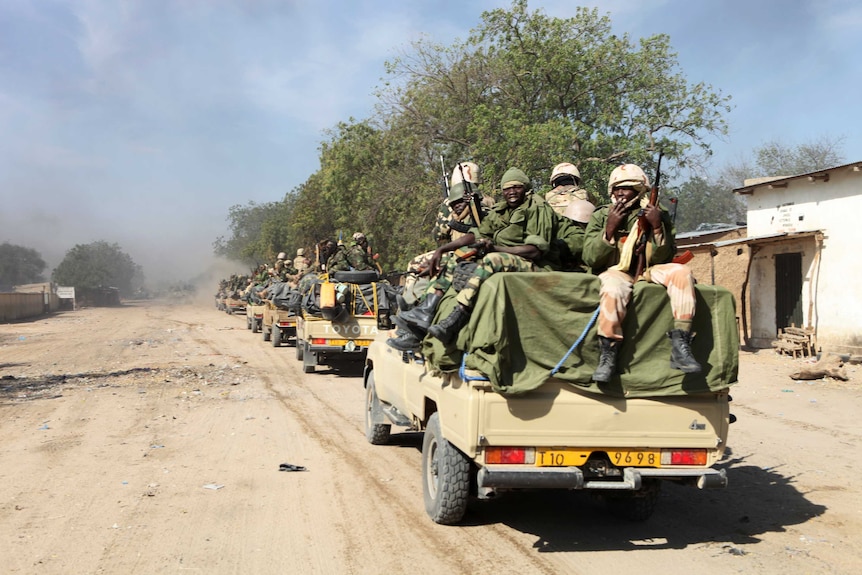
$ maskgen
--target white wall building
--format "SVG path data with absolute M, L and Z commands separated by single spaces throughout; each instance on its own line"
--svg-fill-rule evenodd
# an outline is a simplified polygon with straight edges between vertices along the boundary
M 791 325 L 815 328 L 818 349 L 845 354 L 862 354 L 862 198 L 862 161 L 798 176 L 747 180 L 744 186 L 733 191 L 748 198 L 747 243 L 750 249 L 750 267 L 744 293 L 750 308 L 749 342 L 756 347 L 769 347 L 780 329 Z

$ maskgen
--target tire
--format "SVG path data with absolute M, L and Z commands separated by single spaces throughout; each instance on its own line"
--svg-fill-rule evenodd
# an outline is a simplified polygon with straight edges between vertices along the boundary
M 367 441 L 374 445 L 384 445 L 388 443 L 391 432 L 391 424 L 380 424 L 372 422 L 374 411 L 382 409 L 377 395 L 374 380 L 374 375 L 373 371 L 369 373 L 366 385 L 365 418 L 365 433 Z
M 460 521 L 465 515 L 469 496 L 471 463 L 467 457 L 448 442 L 442 435 L 439 419 L 439 414 L 435 412 L 429 419 L 424 435 L 422 453 L 423 494 L 426 511 L 436 524 L 453 525 Z
M 297 338 L 295 346 L 296 348 L 296 359 L 302 362 L 304 354 L 304 342 Z
M 635 522 L 645 521 L 651 517 L 657 506 L 661 484 L 661 480 L 653 478 L 643 479 L 641 490 L 630 492 L 621 492 L 606 496 L 605 503 L 608 510 L 612 515 L 620 519 Z
M 282 333 L 279 327 L 273 324 L 271 336 L 272 347 L 280 347 L 282 342 Z
M 316 356 L 307 349 L 305 349 L 303 353 L 303 373 L 315 373 L 317 359 Z M 307 342 L 305 345 L 308 346 Z
M 361 284 L 368 284 L 374 282 L 378 282 L 380 278 L 378 272 L 373 270 L 369 270 L 365 271 L 338 271 L 333 273 L 333 280 L 339 282 Z
M 266 341 L 270 341 L 271 337 L 271 332 L 267 325 L 263 325 L 262 328 L 263 340 Z
M 252 333 L 259 333 L 260 331 L 260 324 L 256 318 L 252 318 Z

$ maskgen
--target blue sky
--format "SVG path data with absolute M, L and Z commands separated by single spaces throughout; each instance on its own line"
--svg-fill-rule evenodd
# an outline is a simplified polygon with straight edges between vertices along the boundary
M 423 36 L 442 43 L 465 38 L 484 10 L 511 6 L 508 0 L 451 1 L 447 0 L 0 0 L 0 240 L 38 249 L 52 270 L 73 245 L 100 240 L 118 243 L 154 279 L 193 276 L 212 263 L 212 241 L 228 232 L 226 218 L 230 205 L 279 200 L 318 168 L 318 147 L 324 131 L 343 119 L 369 117 L 374 103 L 373 91 L 385 74 L 383 64 Z M 822 136 L 843 138 L 846 161 L 862 161 L 862 139 L 853 104 L 862 92 L 859 56 L 862 52 L 862 4 L 851 0 L 613 0 L 580 3 L 610 14 L 616 31 L 637 38 L 667 32 L 689 82 L 703 81 L 733 97 L 729 136 L 713 143 L 715 167 L 742 158 L 769 139 L 793 146 Z M 529 2 L 552 16 L 571 17 L 576 1 Z

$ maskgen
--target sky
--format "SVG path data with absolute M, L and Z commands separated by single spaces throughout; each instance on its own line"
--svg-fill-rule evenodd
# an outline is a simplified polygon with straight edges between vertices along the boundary
M 371 117 L 375 103 L 374 91 L 385 78 L 384 63 L 409 50 L 410 43 L 422 37 L 443 44 L 464 38 L 480 23 L 482 11 L 512 6 L 505 0 L 0 0 L 0 241 L 38 250 L 51 272 L 74 245 L 102 241 L 118 244 L 144 271 L 150 282 L 190 279 L 213 266 L 212 244 L 220 236 L 229 236 L 228 217 L 230 206 L 279 201 L 319 168 L 318 147 L 337 122 Z M 732 98 L 728 136 L 712 140 L 714 166 L 749 157 L 755 148 L 771 140 L 792 146 L 823 137 L 842 139 L 846 162 L 862 161 L 862 133 L 855 118 L 862 87 L 862 4 L 854 0 L 610 0 L 606 1 L 530 0 L 529 7 L 555 17 L 570 18 L 576 5 L 595 7 L 610 16 L 615 32 L 635 38 L 667 33 L 688 82 L 704 82 Z

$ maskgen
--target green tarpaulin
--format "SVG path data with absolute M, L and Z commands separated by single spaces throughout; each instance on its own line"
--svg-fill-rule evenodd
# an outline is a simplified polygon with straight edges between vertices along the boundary
M 464 350 L 466 368 L 483 373 L 497 392 L 512 394 L 525 393 L 540 386 L 551 377 L 551 372 L 587 327 L 598 305 L 600 283 L 597 277 L 587 274 L 558 272 L 497 273 L 482 285 L 469 325 L 462 330 L 455 345 L 446 348 L 436 339 L 427 337 L 423 343 L 423 351 L 431 366 L 443 372 L 460 368 Z M 618 376 L 606 384 L 597 384 L 590 379 L 598 363 L 599 351 L 595 322 L 590 326 L 582 343 L 565 359 L 555 377 L 583 389 L 599 393 L 637 397 L 669 396 L 720 390 L 736 382 L 738 370 L 738 333 L 733 296 L 724 287 L 697 285 L 697 307 L 692 329 L 696 334 L 692 344 L 694 355 L 704 368 L 701 374 L 686 374 L 670 368 L 671 343 L 666 333 L 674 327 L 667 291 L 660 285 L 637 282 L 624 324 L 625 340 L 618 354 Z M 450 290 L 440 304 L 435 322 L 447 316 L 455 304 L 455 293 Z

